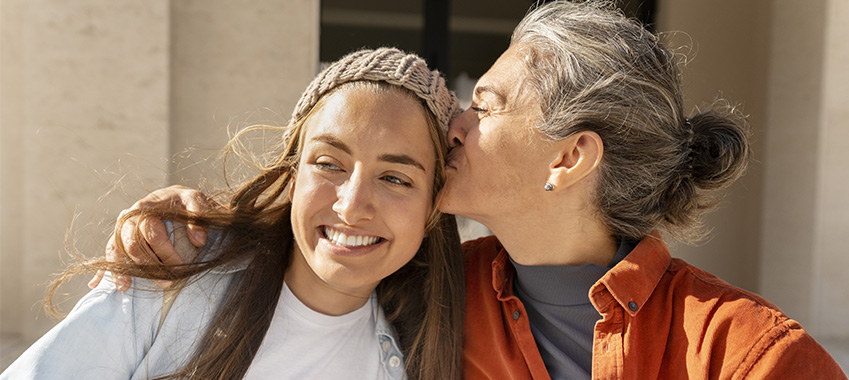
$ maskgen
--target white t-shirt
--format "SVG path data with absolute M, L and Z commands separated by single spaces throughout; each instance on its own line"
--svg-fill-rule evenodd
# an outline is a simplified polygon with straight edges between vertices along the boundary
M 316 312 L 302 303 L 285 283 L 271 323 L 264 339 L 244 378 L 253 380 L 272 379 L 386 379 L 387 375 L 381 363 L 378 340 L 376 333 L 376 318 L 374 314 L 376 298 L 374 294 L 362 307 L 347 314 L 339 316 L 330 316 Z

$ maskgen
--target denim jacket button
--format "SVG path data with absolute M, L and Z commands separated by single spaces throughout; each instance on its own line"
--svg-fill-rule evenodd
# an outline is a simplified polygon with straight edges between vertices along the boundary
M 400 361 L 399 357 L 395 356 L 392 356 L 389 360 L 389 365 L 392 367 L 397 367 L 400 365 Z
M 384 352 L 389 352 L 391 348 L 391 345 L 389 341 L 383 341 L 381 347 Z

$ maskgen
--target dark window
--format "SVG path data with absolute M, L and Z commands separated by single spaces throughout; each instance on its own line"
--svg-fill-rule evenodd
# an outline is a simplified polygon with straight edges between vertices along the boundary
M 508 46 L 512 30 L 531 7 L 543 1 L 491 0 L 369 0 L 359 1 L 337 0 L 321 0 L 321 13 L 320 61 L 329 63 L 354 50 L 365 47 L 371 48 L 390 46 L 417 53 L 424 57 L 432 67 L 437 67 L 446 75 L 452 85 L 458 77 L 479 78 Z M 619 0 L 618 4 L 628 16 L 640 19 L 650 27 L 654 21 L 656 0 Z

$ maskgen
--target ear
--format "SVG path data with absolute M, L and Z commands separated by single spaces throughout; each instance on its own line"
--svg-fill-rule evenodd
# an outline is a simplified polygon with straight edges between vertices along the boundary
M 549 166 L 549 175 L 546 182 L 553 184 L 554 191 L 567 188 L 577 183 L 592 173 L 599 166 L 603 153 L 603 143 L 601 138 L 597 133 L 590 131 L 582 131 L 574 134 L 556 144 L 559 148 L 556 156 Z
M 293 199 L 294 192 L 295 188 L 295 183 L 294 179 L 292 179 L 289 184 L 288 187 L 288 199 L 290 204 L 292 203 Z

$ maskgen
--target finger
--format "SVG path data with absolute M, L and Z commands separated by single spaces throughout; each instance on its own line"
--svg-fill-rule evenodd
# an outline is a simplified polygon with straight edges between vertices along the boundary
M 139 229 L 146 243 L 153 251 L 157 260 L 166 265 L 177 265 L 185 263 L 175 249 L 166 229 L 164 225 L 160 219 L 146 218 L 140 222 Z
M 115 285 L 117 290 L 121 291 L 125 291 L 130 288 L 131 282 L 131 277 L 124 275 L 116 275 L 115 278 Z
M 154 253 L 159 261 L 166 265 L 176 265 L 183 264 L 184 262 L 174 247 L 168 235 L 167 230 L 160 219 L 146 218 L 141 221 L 139 228 L 144 238 L 148 245 Z M 173 285 L 173 281 L 167 280 L 153 280 L 157 285 L 165 290 Z
M 89 289 L 93 289 L 97 287 L 101 281 L 104 275 L 104 271 L 102 270 L 98 270 L 88 284 Z
M 190 224 L 187 227 L 187 231 L 188 237 L 191 243 L 196 247 L 203 247 L 206 243 L 207 236 L 208 236 L 206 228 L 197 226 L 198 225 Z
M 114 235 L 112 235 L 107 243 L 106 250 L 106 259 L 112 262 L 122 262 L 123 258 L 119 255 L 115 241 Z M 125 291 L 130 287 L 132 280 L 130 276 L 113 273 L 113 281 L 116 289 L 120 291 Z M 97 272 L 102 277 L 103 275 L 103 270 Z M 89 285 L 91 286 L 92 281 Z
M 186 188 L 180 192 L 181 202 L 189 212 L 196 215 L 206 213 L 210 211 L 221 207 L 218 203 L 201 192 L 191 189 Z M 188 236 L 191 243 L 197 247 L 201 247 L 205 245 L 208 234 L 207 229 L 190 223 L 187 227 Z
M 177 185 L 164 188 L 158 189 L 150 193 L 135 203 L 131 208 L 132 209 L 150 208 L 176 206 L 178 206 L 181 201 L 181 193 L 187 191 L 188 189 L 181 186 L 175 186 Z
M 105 256 L 108 261 L 113 262 L 119 262 L 120 258 L 117 252 L 117 247 L 115 243 L 115 234 L 111 234 L 105 248 Z
M 133 262 L 140 265 L 150 264 L 152 259 L 145 249 L 146 243 L 142 240 L 139 239 L 135 233 L 137 225 L 137 218 L 130 218 L 121 227 L 120 235 L 121 243 L 127 258 L 128 258 Z M 118 262 L 122 259 L 116 250 L 115 255 L 116 257 L 114 261 Z

